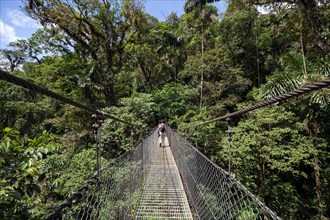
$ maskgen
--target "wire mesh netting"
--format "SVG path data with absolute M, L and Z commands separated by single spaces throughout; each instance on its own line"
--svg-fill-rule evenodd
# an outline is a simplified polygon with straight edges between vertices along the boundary
M 75 199 L 69 199 L 69 202 L 73 205 L 69 208 L 63 208 L 59 207 L 57 211 L 60 215 L 53 215 L 50 219 L 95 219 L 99 220 L 106 219 L 133 219 L 136 214 L 139 201 L 141 197 L 142 189 L 145 178 L 150 166 L 150 158 L 152 158 L 153 151 L 151 147 L 155 145 L 158 137 L 156 131 L 153 134 L 137 144 L 129 151 L 117 158 L 115 162 L 102 170 L 98 178 L 90 179 L 85 186 L 78 190 L 78 196 L 75 196 Z
M 149 172 L 144 187 L 136 217 L 137 220 L 172 219 L 189 220 L 193 219 L 187 199 L 179 173 L 166 136 L 165 136 L 161 146 L 159 145 L 161 138 L 159 136 L 159 141 L 153 149 L 153 157 L 151 160 Z
M 236 179 L 227 172 L 216 165 L 183 138 L 173 131 L 169 131 L 169 137 L 172 148 L 172 152 L 177 164 L 192 211 L 194 215 L 194 219 L 233 219 L 237 220 L 256 219 L 281 219 L 278 216 L 261 202 L 251 193 Z
M 238 220 L 253 219 L 281 219 L 261 202 L 236 179 L 230 176 L 227 172 L 216 165 L 179 135 L 168 128 L 167 134 L 170 146 L 163 148 L 159 147 L 157 131 L 136 145 L 132 149 L 116 159 L 115 163 L 102 170 L 99 177 L 90 180 L 72 196 L 66 201 L 71 204 L 63 203 L 49 219 L 125 219 L 205 219 L 209 220 L 218 219 L 233 219 Z M 187 194 L 189 205 L 184 202 Z M 182 179 L 184 189 L 180 187 Z

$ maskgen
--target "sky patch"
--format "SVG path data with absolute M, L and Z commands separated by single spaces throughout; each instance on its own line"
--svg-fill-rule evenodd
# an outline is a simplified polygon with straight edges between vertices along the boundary
M 13 42 L 19 39 L 22 39 L 22 37 L 17 36 L 15 29 L 15 28 L 5 23 L 4 23 L 2 19 L 0 19 L 0 36 L 1 48 L 3 48 L 8 44 L 11 42 Z
M 6 14 L 10 20 L 10 21 L 14 26 L 22 28 L 30 28 L 37 29 L 42 27 L 39 23 L 26 15 L 21 11 L 17 10 L 7 10 Z

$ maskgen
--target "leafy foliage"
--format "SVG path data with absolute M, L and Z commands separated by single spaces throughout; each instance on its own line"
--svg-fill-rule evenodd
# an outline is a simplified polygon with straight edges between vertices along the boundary
M 187 1 L 185 6 L 186 14 L 179 16 L 173 13 L 163 22 L 143 12 L 143 3 L 133 0 L 72 1 L 60 0 L 24 0 L 26 14 L 42 23 L 42 27 L 28 39 L 10 43 L 9 47 L 0 51 L 0 68 L 74 100 L 104 111 L 126 121 L 142 126 L 140 131 L 108 119 L 103 124 L 101 149 L 102 161 L 104 165 L 127 150 L 162 118 L 173 128 L 181 128 L 227 114 L 258 100 L 270 97 L 329 76 L 329 4 L 324 1 L 293 0 L 289 1 L 268 0 L 256 1 L 237 0 L 229 1 L 227 10 L 220 15 L 215 6 L 208 4 L 216 1 Z M 0 219 L 44 219 L 69 194 L 77 189 L 96 169 L 95 141 L 91 131 L 93 120 L 88 113 L 5 82 L 0 82 L 1 173 L 0 187 Z M 329 118 L 329 89 L 322 89 L 271 107 L 258 110 L 229 122 L 234 128 L 231 165 L 236 176 L 284 219 L 321 219 L 330 217 L 329 194 Z M 194 130 L 180 131 L 201 151 L 223 168 L 228 168 L 227 122 L 219 122 L 198 127 Z M 127 179 L 124 173 L 113 174 L 119 180 Z M 128 201 L 121 201 L 118 207 L 125 207 Z
M 159 118 L 173 118 L 173 122 L 172 120 L 168 122 L 170 126 L 177 126 L 174 120 L 184 115 L 188 110 L 192 110 L 195 108 L 197 100 L 196 99 L 197 92 L 196 89 L 176 83 L 171 83 L 166 85 L 160 90 L 154 92 L 153 96 L 157 105 L 157 112 L 159 112 Z
M 116 117 L 142 127 L 138 128 L 140 129 L 130 127 L 130 126 L 109 120 L 105 120 L 102 136 L 102 148 L 107 158 L 113 158 L 126 151 L 131 147 L 134 142 L 141 138 L 144 133 L 149 129 L 154 126 L 154 118 L 155 104 L 153 99 L 150 94 L 140 93 L 135 93 L 132 97 L 126 98 L 122 98 L 119 102 L 121 106 L 102 109 L 106 112 L 109 112 Z
M 70 193 L 72 189 L 76 189 L 85 183 L 88 178 L 92 175 L 95 170 L 96 166 L 96 155 L 94 149 L 86 149 L 88 150 L 83 150 L 79 153 L 73 156 L 70 160 L 66 161 L 68 165 L 64 172 L 63 171 L 57 179 L 55 179 L 53 183 L 56 188 L 53 190 L 61 196 L 64 197 Z M 107 164 L 107 160 L 101 159 L 103 165 Z
M 21 137 L 19 132 L 8 128 L 2 129 L 0 147 L 1 152 L 0 169 L 1 180 L 0 201 L 1 210 L 0 214 L 1 218 L 6 219 L 10 217 L 17 218 L 28 216 L 26 212 L 30 210 L 36 203 L 33 198 L 37 197 L 41 192 L 40 182 L 45 178 L 45 174 L 48 170 L 44 165 L 46 158 L 58 150 L 58 145 L 55 141 L 55 137 L 44 131 L 41 136 L 33 139 L 26 139 L 26 137 Z
M 299 181 L 310 178 L 310 174 L 305 171 L 312 167 L 312 159 L 314 152 L 311 143 L 304 134 L 304 126 L 292 112 L 285 111 L 282 106 L 274 106 L 261 109 L 248 114 L 248 118 L 242 121 L 234 128 L 232 137 L 233 141 L 231 150 L 232 154 L 231 162 L 233 171 L 247 186 L 259 195 L 267 203 L 274 209 L 279 211 L 284 218 L 289 219 L 295 219 L 298 217 L 291 214 L 298 211 L 300 205 L 298 190 L 295 185 Z M 219 155 L 222 161 L 228 161 L 229 144 L 226 137 L 222 139 Z M 274 201 L 284 201 L 290 201 L 290 205 L 281 203 L 277 203 Z

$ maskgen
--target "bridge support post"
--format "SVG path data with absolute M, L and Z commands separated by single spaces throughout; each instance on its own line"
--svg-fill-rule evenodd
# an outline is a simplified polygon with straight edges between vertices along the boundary
M 195 127 L 194 132 L 195 130 L 195 146 L 198 150 L 198 130 L 197 129 L 199 128 Z
M 103 123 L 105 119 L 105 118 L 102 112 L 100 111 L 97 112 L 99 113 L 93 115 L 92 117 L 96 119 L 95 123 L 93 124 L 94 134 L 95 132 L 96 146 L 96 157 L 97 161 L 96 165 L 97 173 L 98 178 L 100 178 L 101 162 L 101 152 L 100 148 L 101 136 L 101 128 Z
M 229 145 L 228 154 L 228 171 L 230 175 L 231 172 L 231 159 L 232 155 L 231 157 L 232 138 L 231 136 L 232 132 L 232 127 L 230 125 L 230 120 L 232 119 L 228 118 L 226 119 L 228 126 L 228 130 L 226 131 L 228 134 L 228 141 Z
M 144 182 L 146 174 L 145 171 L 145 162 L 146 162 L 145 160 L 145 156 L 144 149 L 145 151 L 144 147 L 145 147 L 144 145 L 143 134 L 141 130 L 140 134 L 141 144 L 141 152 L 142 156 L 141 154 L 142 168 L 143 180 Z
M 133 129 L 135 128 L 131 128 L 130 141 L 131 144 L 129 145 L 133 146 L 134 144 L 134 133 Z

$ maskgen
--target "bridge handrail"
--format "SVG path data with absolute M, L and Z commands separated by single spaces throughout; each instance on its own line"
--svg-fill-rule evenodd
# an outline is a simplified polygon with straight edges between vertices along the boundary
M 78 188 L 78 190 L 73 193 L 67 198 L 65 202 L 64 202 L 56 208 L 55 209 L 54 213 L 50 214 L 47 220 L 51 220 L 60 219 L 61 217 L 61 213 L 64 208 L 70 207 L 75 204 L 79 203 L 79 202 L 82 197 L 82 192 L 84 191 L 88 191 L 89 187 L 90 186 L 98 184 L 100 180 L 99 177 L 101 173 L 109 169 L 121 159 L 125 157 L 137 147 L 142 141 L 143 140 L 139 140 L 136 144 L 127 151 L 115 158 L 115 160 L 111 162 L 105 167 L 103 167 L 96 171 L 93 175 L 93 176 L 88 179 L 85 183 L 85 184 Z
M 0 71 L 0 79 L 9 82 L 36 92 L 52 98 L 65 103 L 95 114 L 101 114 L 107 118 L 122 123 L 129 125 L 129 126 L 141 128 L 141 126 L 133 124 L 129 122 L 119 119 L 108 113 L 104 112 L 101 111 L 88 106 L 77 102 L 63 96 L 47 89 L 37 85 L 33 83 L 18 77 L 1 70 Z
M 63 215 L 62 211 L 66 208 L 73 206 L 71 205 L 76 205 L 80 202 L 83 197 L 83 192 L 88 192 L 91 186 L 99 184 L 102 184 L 102 180 L 100 178 L 102 173 L 106 171 L 119 164 L 123 160 L 129 156 L 129 154 L 133 154 L 142 143 L 142 149 L 143 153 L 142 158 L 138 158 L 142 161 L 143 168 L 146 170 L 141 171 L 144 175 L 148 172 L 149 156 L 150 152 L 147 152 L 150 150 L 150 146 L 145 147 L 143 142 L 147 142 L 147 139 L 152 137 L 153 135 L 156 136 L 156 127 L 150 131 L 146 137 L 143 137 L 128 150 L 116 158 L 106 166 L 95 172 L 93 176 L 88 179 L 85 184 L 80 187 L 64 201 L 61 205 L 57 206 L 52 214 L 48 216 L 47 220 L 57 220 L 62 219 Z M 154 142 L 153 146 L 156 144 Z M 108 189 L 111 190 L 113 189 Z
M 224 115 L 220 117 L 209 120 L 201 123 L 180 128 L 177 130 L 183 130 L 193 128 L 211 123 L 224 120 L 229 119 L 248 112 L 259 108 L 279 102 L 281 102 L 287 99 L 294 97 L 313 91 L 324 88 L 330 85 L 330 77 L 323 79 L 307 85 L 301 87 L 294 90 L 277 96 L 258 103 L 254 105 L 235 112 Z
M 169 129 L 171 143 L 170 143 L 175 160 L 177 161 L 178 167 L 180 167 L 180 163 L 184 163 L 182 161 L 186 162 L 185 160 L 186 158 L 180 154 L 180 156 L 177 155 L 178 149 L 175 148 L 177 148 L 174 144 L 173 136 L 180 139 L 185 142 L 184 143 L 186 147 L 187 146 L 195 152 L 200 156 L 208 163 L 221 173 L 221 174 L 225 176 L 227 180 L 228 181 L 234 184 L 248 197 L 264 211 L 267 215 L 268 216 L 275 220 L 281 220 L 281 218 L 249 191 L 233 174 L 226 171 L 220 167 L 208 158 L 195 147 L 184 138 L 180 136 L 175 132 Z M 183 181 L 186 189 L 188 184 L 185 181 L 183 177 Z M 181 174 L 181 168 L 179 168 Z M 186 150 L 182 150 L 180 151 L 184 151 Z M 181 141 L 180 143 L 182 145 Z M 187 149 L 187 147 L 184 148 Z M 177 158 L 180 157 L 182 158 Z

